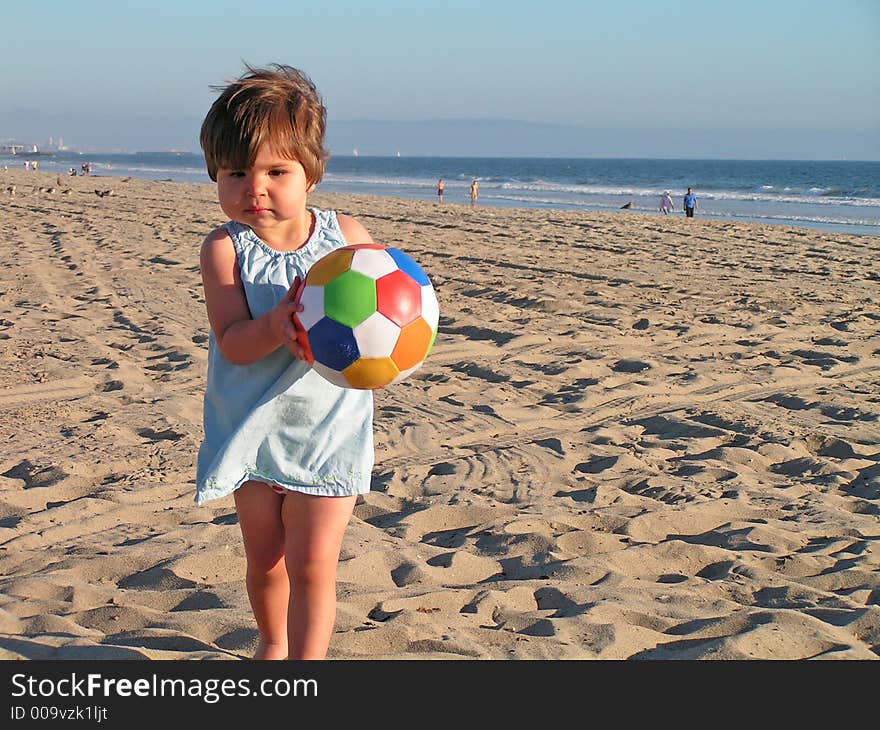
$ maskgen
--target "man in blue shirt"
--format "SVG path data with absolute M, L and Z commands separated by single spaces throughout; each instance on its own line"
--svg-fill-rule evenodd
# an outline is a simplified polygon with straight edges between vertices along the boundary
M 687 193 L 684 197 L 684 208 L 687 217 L 694 217 L 694 211 L 697 205 L 697 199 L 691 188 L 689 186 Z

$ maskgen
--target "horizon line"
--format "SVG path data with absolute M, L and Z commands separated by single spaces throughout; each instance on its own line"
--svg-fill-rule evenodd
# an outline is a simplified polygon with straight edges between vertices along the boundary
M 358 159 L 362 158 L 379 159 L 386 158 L 397 159 L 500 159 L 539 160 L 555 159 L 560 160 L 635 160 L 658 161 L 731 161 L 754 162 L 838 162 L 871 163 L 880 162 L 880 158 L 870 159 L 852 159 L 845 157 L 831 158 L 775 157 L 706 156 L 670 156 L 672 157 L 623 155 L 615 156 L 579 155 L 528 155 L 506 154 L 473 155 L 451 154 L 398 154 L 390 152 L 386 154 L 368 154 L 334 153 L 330 150 L 330 157 Z M 179 148 L 139 149 L 79 149 L 71 147 L 63 150 L 42 150 L 37 153 L 22 153 L 1 155 L 5 157 L 27 158 L 29 155 L 48 156 L 67 153 L 80 154 L 171 154 L 204 157 L 202 152 Z

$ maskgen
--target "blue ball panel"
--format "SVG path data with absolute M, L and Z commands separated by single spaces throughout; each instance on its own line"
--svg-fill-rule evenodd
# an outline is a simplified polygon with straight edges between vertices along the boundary
M 399 250 L 394 248 L 388 248 L 386 251 L 393 259 L 399 268 L 407 274 L 421 286 L 430 284 L 429 279 L 415 261 L 406 254 Z
M 361 355 L 352 329 L 325 316 L 310 329 L 307 334 L 310 348 L 316 361 L 334 370 L 341 371 L 357 360 Z

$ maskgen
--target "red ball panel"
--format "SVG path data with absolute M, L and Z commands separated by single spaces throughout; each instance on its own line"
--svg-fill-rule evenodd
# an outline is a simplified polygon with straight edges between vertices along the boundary
M 377 310 L 389 319 L 401 327 L 405 327 L 419 317 L 421 313 L 421 288 L 409 275 L 400 270 L 397 270 L 376 280 Z

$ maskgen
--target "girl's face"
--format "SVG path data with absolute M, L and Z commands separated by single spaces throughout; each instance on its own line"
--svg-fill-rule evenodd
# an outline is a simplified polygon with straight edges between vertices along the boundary
M 305 241 L 292 241 L 291 237 L 301 237 L 304 225 L 307 237 L 312 215 L 306 209 L 307 194 L 315 187 L 308 183 L 303 166 L 297 161 L 282 156 L 269 147 L 262 146 L 259 150 L 252 167 L 241 169 L 219 169 L 217 174 L 218 196 L 221 209 L 230 219 L 250 226 L 263 241 L 281 246 L 287 246 Z

